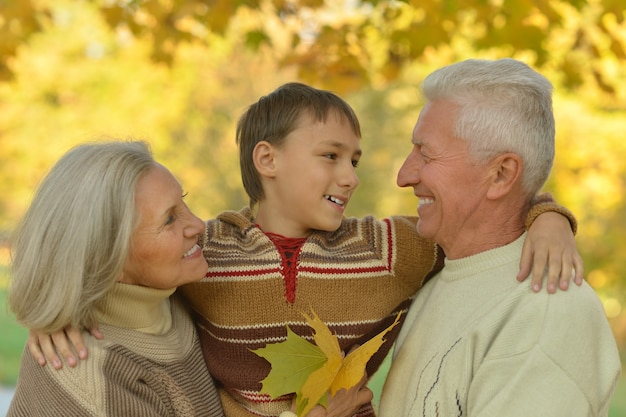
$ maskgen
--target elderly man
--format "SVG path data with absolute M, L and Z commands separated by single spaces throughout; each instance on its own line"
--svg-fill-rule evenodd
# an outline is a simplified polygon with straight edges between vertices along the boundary
M 422 236 L 432 239 L 444 249 L 447 258 L 444 269 L 422 288 L 414 301 L 398 339 L 393 361 L 381 398 L 380 415 L 386 417 L 428 416 L 606 416 L 621 368 L 615 341 L 598 297 L 586 283 L 556 294 L 534 293 L 528 284 L 519 285 L 515 279 L 525 236 L 524 220 L 531 201 L 549 176 L 554 156 L 554 123 L 550 82 L 525 64 L 510 58 L 495 61 L 469 60 L 437 70 L 425 79 L 423 89 L 427 102 L 420 115 L 412 135 L 413 148 L 398 173 L 398 185 L 412 188 L 419 199 L 417 229 Z

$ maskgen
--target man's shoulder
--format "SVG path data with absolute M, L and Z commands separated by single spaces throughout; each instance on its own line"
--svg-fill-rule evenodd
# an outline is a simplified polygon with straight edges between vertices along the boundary
M 519 292 L 523 292 L 523 296 L 526 303 L 542 304 L 554 309 L 562 309 L 568 311 L 571 309 L 596 309 L 604 315 L 604 312 L 600 298 L 593 288 L 585 281 L 579 286 L 572 282 L 566 290 L 559 289 L 553 294 L 548 293 L 545 287 L 545 281 L 541 290 L 536 294 L 529 289 L 521 288 Z M 524 282 L 519 285 L 524 287 Z
M 518 301 L 510 304 L 515 305 L 508 313 L 512 313 L 507 320 L 514 328 L 516 324 L 527 329 L 529 333 L 534 333 L 539 338 L 546 338 L 550 339 L 561 337 L 566 340 L 569 335 L 579 333 L 581 337 L 587 337 L 592 334 L 607 336 L 611 334 L 610 328 L 602 302 L 592 287 L 584 281 L 580 287 L 572 282 L 567 290 L 558 290 L 553 294 L 548 293 L 544 286 L 539 293 L 535 293 L 529 289 L 523 289 L 524 283 L 520 284 L 520 289 L 516 290 Z
M 567 290 L 559 290 L 554 294 L 543 295 L 548 301 L 549 314 L 560 315 L 567 315 L 572 321 L 576 317 L 580 318 L 595 319 L 606 321 L 606 314 L 601 299 L 593 288 L 585 281 L 579 286 L 572 282 Z

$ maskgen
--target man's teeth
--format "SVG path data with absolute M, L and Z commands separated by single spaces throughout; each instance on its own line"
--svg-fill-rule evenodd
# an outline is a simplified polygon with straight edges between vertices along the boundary
M 200 246 L 197 244 L 195 244 L 192 248 L 185 253 L 183 257 L 187 257 L 192 255 L 193 254 L 198 250 L 200 249 Z
M 343 206 L 345 203 L 344 201 L 332 196 L 326 195 L 325 198 L 335 203 L 336 204 Z
M 434 203 L 434 199 L 430 198 L 420 197 L 418 201 L 418 207 L 425 205 Z

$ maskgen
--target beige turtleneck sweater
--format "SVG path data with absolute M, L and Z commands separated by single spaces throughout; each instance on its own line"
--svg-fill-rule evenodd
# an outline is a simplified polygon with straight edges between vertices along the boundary
M 58 372 L 50 366 L 42 367 L 36 363 L 28 351 L 24 352 L 16 391 L 7 417 L 36 416 L 224 416 L 212 380 L 205 366 L 195 329 L 183 305 L 175 297 L 169 298 L 175 290 L 160 290 L 118 283 L 97 306 L 97 316 L 104 339 L 97 340 L 85 333 L 83 337 L 90 356 L 73 368 L 65 366 Z

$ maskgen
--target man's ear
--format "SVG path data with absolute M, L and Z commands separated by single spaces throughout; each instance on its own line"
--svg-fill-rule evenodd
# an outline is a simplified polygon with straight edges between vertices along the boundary
M 523 161 L 519 155 L 512 153 L 506 153 L 496 157 L 491 163 L 490 177 L 491 179 L 490 187 L 487 194 L 487 198 L 495 199 L 499 198 L 509 193 L 514 188 L 520 185 L 521 178 L 523 170 Z
M 275 149 L 269 142 L 265 141 L 259 141 L 256 145 L 253 151 L 253 161 L 256 169 L 261 176 L 268 177 L 273 177 L 276 168 L 275 163 Z

